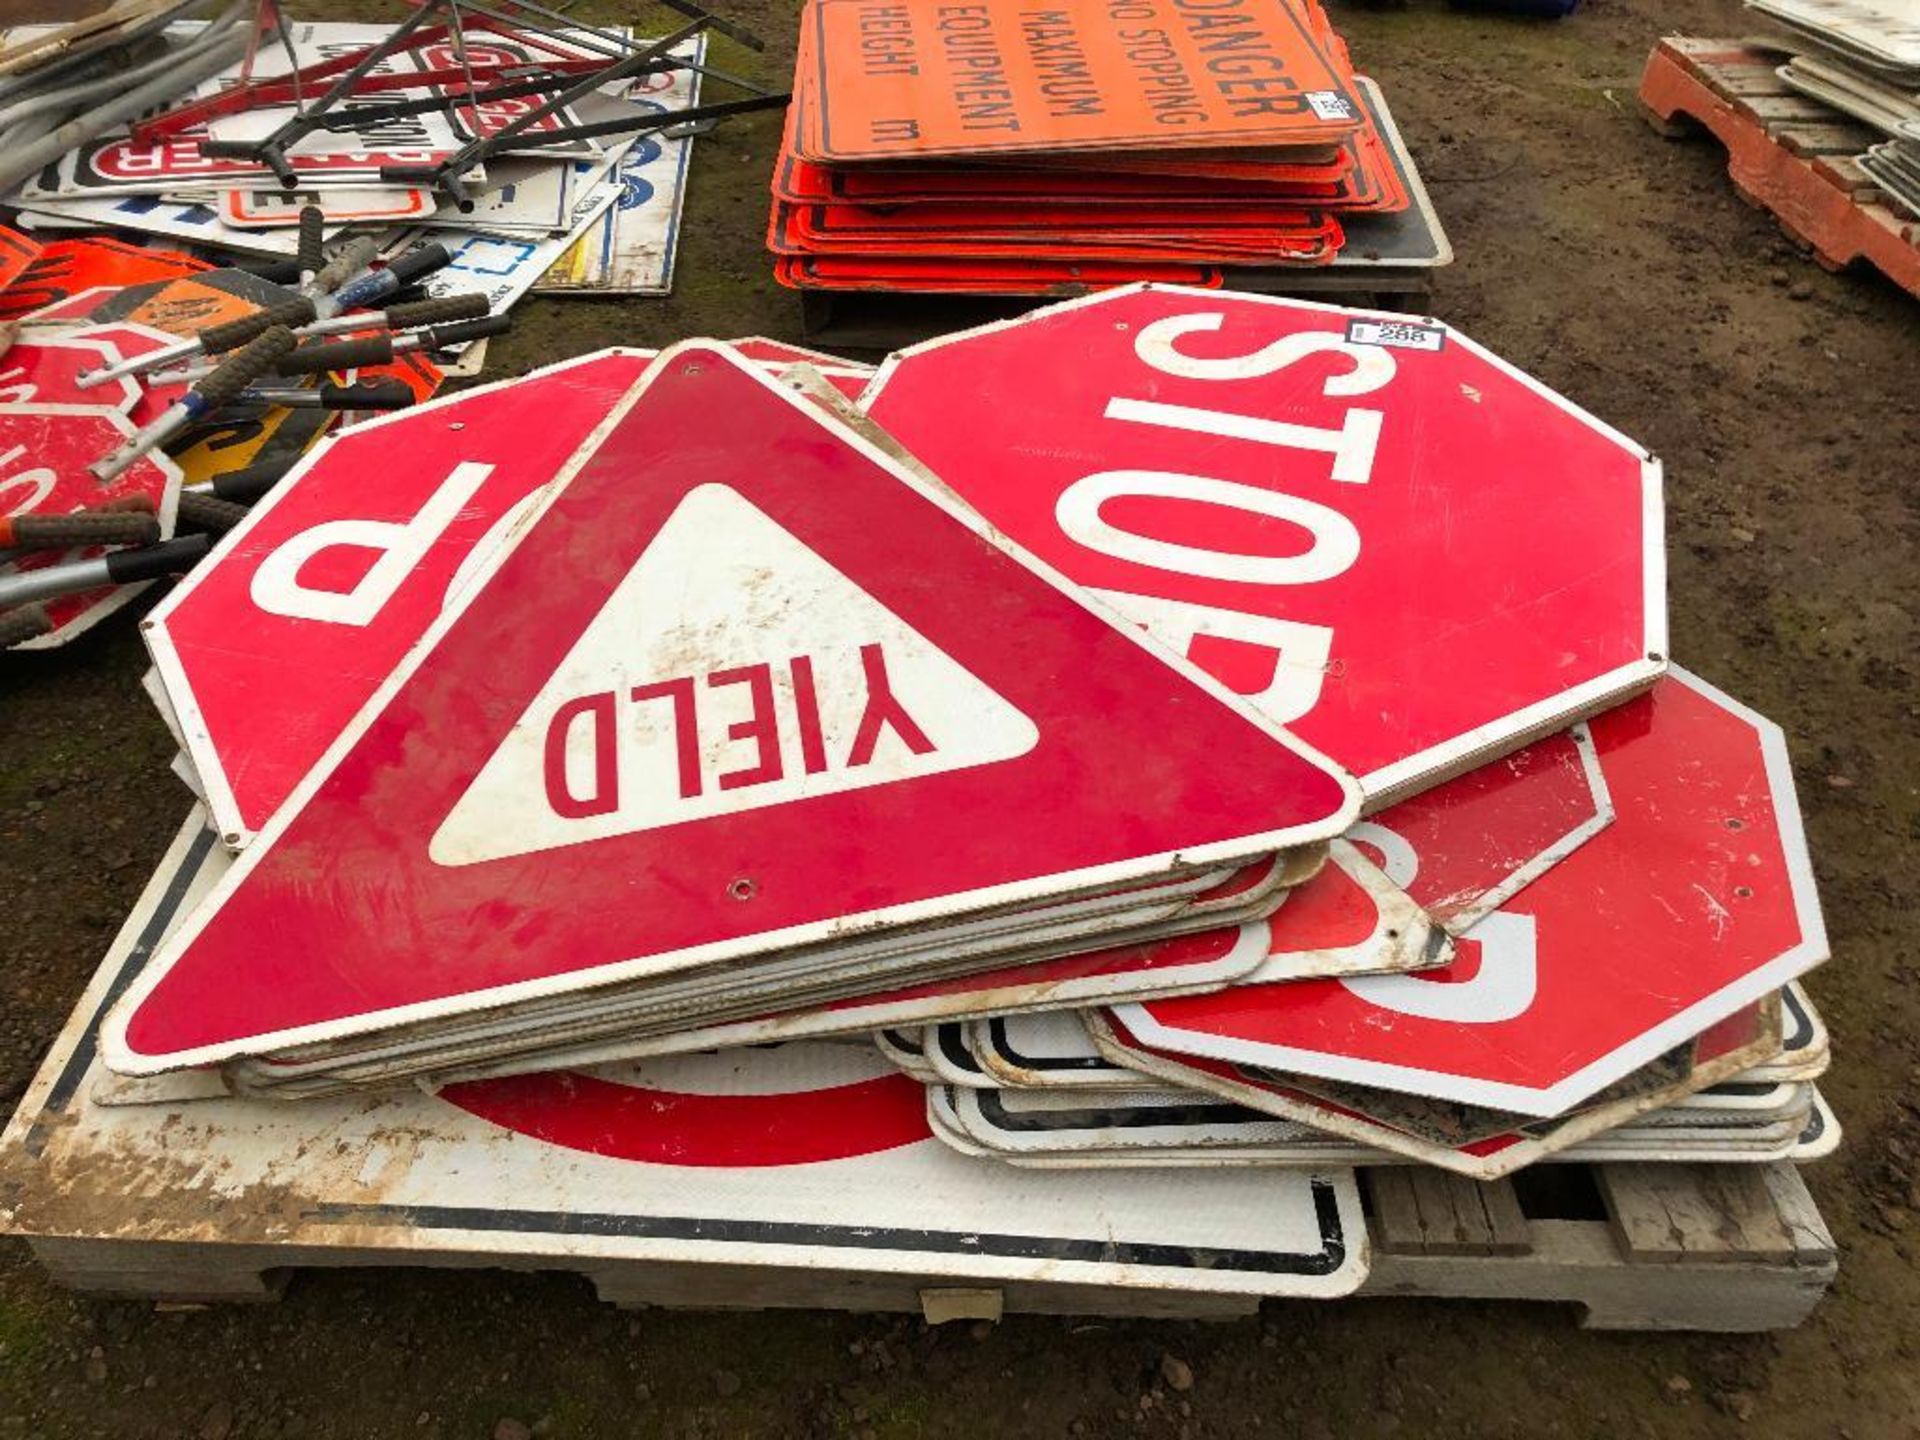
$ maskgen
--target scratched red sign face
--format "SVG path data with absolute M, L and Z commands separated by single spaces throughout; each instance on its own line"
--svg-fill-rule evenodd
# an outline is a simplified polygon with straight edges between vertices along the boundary
M 1551 1116 L 1779 988 L 1826 958 L 1826 942 L 1782 735 L 1776 726 L 1696 678 L 1676 671 L 1649 693 L 1590 721 L 1594 747 L 1616 811 L 1613 822 L 1456 941 L 1456 960 L 1444 969 L 1418 974 L 1260 986 L 1116 1009 L 1125 1027 L 1149 1046 L 1277 1071 L 1317 1076 Z M 1416 890 L 1425 858 L 1401 835 L 1376 851 L 1396 882 Z
M 987 536 L 977 517 L 723 346 L 693 342 L 666 353 L 621 400 L 510 547 L 501 545 L 178 935 L 107 1026 L 113 1067 L 132 1074 L 359 1035 L 593 985 L 625 984 L 853 933 L 1033 906 L 1218 865 L 1240 865 L 1340 833 L 1358 811 L 1353 784 L 1229 694 Z M 326 535 L 254 572 L 250 591 L 279 607 L 369 605 L 357 590 L 302 594 L 304 566 Z M 1007 825 L 1013 813 L 1046 813 L 1047 826 Z
M 555 474 L 647 366 L 647 355 L 609 352 L 362 424 L 326 441 L 261 502 L 216 564 L 201 566 L 149 616 L 146 634 L 153 657 L 187 730 L 189 750 L 219 828 L 230 843 L 241 843 L 261 826 L 441 610 L 463 562 Z
M 105 406 L 130 414 L 141 398 L 140 386 L 130 376 L 84 388 L 77 383 L 81 373 L 107 366 L 122 358 L 118 349 L 101 339 L 61 334 L 42 337 L 37 334 L 14 342 L 0 358 L 0 404 L 44 404 Z
M 1402 876 L 1412 899 L 1450 934 L 1462 934 L 1604 828 L 1612 819 L 1612 808 L 1588 726 L 1582 723 L 1401 801 L 1353 828 L 1348 837 L 1381 854 L 1392 873 Z
M 147 619 L 146 639 L 174 705 L 185 720 L 185 742 L 218 828 L 229 845 L 242 846 L 254 835 L 441 611 L 464 565 L 503 533 L 527 501 L 546 485 L 652 361 L 651 350 L 606 351 L 362 424 L 321 444 L 253 510 L 216 561 L 196 568 Z M 836 358 L 753 340 L 745 352 L 771 366 L 799 360 L 851 369 Z M 833 381 L 859 388 L 857 375 Z
M 907 349 L 885 363 L 861 403 L 870 416 L 1001 529 L 1153 631 L 1358 776 L 1376 806 L 1473 766 L 1643 688 L 1664 668 L 1666 641 L 1659 467 L 1641 448 L 1449 328 L 1423 321 L 1269 298 L 1148 286 L 1120 290 Z

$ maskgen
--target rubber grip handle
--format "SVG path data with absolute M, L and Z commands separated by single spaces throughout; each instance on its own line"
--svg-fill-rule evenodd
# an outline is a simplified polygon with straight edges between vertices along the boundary
M 43 604 L 33 603 L 8 610 L 0 614 L 0 649 L 10 648 L 50 632 L 53 628 L 50 617 Z
M 392 330 L 403 330 L 416 327 L 471 319 L 486 315 L 490 309 L 489 297 L 476 291 L 462 294 L 395 305 L 384 311 L 385 322 Z
M 229 356 L 211 373 L 194 386 L 191 393 L 200 397 L 204 410 L 210 411 L 228 403 L 260 376 L 272 370 L 295 347 L 295 338 L 290 330 L 282 326 L 269 329 Z
M 0 520 L 0 547 L 51 549 L 61 549 L 99 545 L 145 545 L 157 542 L 161 537 L 159 519 L 149 511 L 81 511 L 63 515 L 29 515 Z
M 436 349 L 502 333 L 511 328 L 511 316 L 501 314 L 452 325 L 437 326 L 420 332 L 425 348 Z
M 436 242 L 412 250 L 394 260 L 387 268 L 387 273 L 395 278 L 394 291 L 403 288 L 419 277 L 451 264 L 452 256 L 444 245 Z
M 309 205 L 300 210 L 297 255 L 300 270 L 308 272 L 317 272 L 325 265 L 324 238 L 324 215 L 319 206 Z
M 371 236 L 360 236 L 349 240 L 339 248 L 317 274 L 313 282 L 316 289 L 331 292 L 367 266 L 378 252 L 378 242 Z
M 141 549 L 115 552 L 104 558 L 110 581 L 115 584 L 124 584 L 170 575 L 189 568 L 208 553 L 212 542 L 205 534 L 171 540 Z
M 234 349 L 277 325 L 291 327 L 309 324 L 316 318 L 314 302 L 310 297 L 297 297 L 253 314 L 199 331 L 196 337 L 205 353 L 215 354 Z
M 297 457 L 292 457 L 214 476 L 210 482 L 211 493 L 220 498 L 242 504 L 249 504 L 263 496 L 285 477 Z M 189 493 L 204 494 L 208 492 L 181 490 L 182 497 Z
M 383 334 L 329 344 L 304 346 L 280 358 L 275 367 L 279 374 L 315 373 L 390 362 L 393 357 L 393 343 L 391 334 Z
M 414 395 L 404 382 L 395 379 L 360 381 L 350 385 L 324 384 L 318 388 L 324 405 L 341 409 L 386 410 L 405 408 L 416 402 Z
M 228 255 L 224 262 L 228 267 L 238 269 L 264 280 L 283 285 L 292 285 L 301 279 L 301 271 L 297 261 L 290 259 L 271 259 L 263 257 Z
M 200 492 L 183 490 L 179 494 L 176 513 L 179 524 L 183 527 L 205 532 L 222 533 L 234 527 L 249 513 L 247 507 L 236 502 Z

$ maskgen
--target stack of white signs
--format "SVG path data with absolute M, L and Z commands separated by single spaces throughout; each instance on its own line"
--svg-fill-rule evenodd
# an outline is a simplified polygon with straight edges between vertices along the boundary
M 1906 211 L 1920 217 L 1920 12 L 1898 0 L 1747 0 L 1750 7 L 1788 30 L 1797 52 L 1777 72 L 1793 88 L 1883 133 L 1887 138 L 1859 157 L 1860 168 Z
M 556 37 L 474 30 L 460 50 L 447 41 L 399 49 L 369 72 L 375 88 L 339 105 L 343 125 L 365 111 L 365 123 L 306 134 L 286 152 L 301 188 L 287 191 L 260 163 L 206 155 L 204 141 L 261 141 L 296 114 L 291 105 L 265 104 L 215 116 L 159 143 L 141 144 L 123 127 L 77 146 L 4 198 L 31 229 L 114 229 L 142 233 L 230 255 L 290 258 L 296 253 L 298 212 L 310 204 L 322 209 L 330 239 L 347 231 L 376 233 L 387 256 L 436 240 L 453 253 L 453 263 L 424 284 L 430 296 L 483 292 L 498 313 L 533 288 L 600 293 L 664 293 L 669 290 L 690 139 L 652 133 L 557 139 L 548 146 L 489 161 L 464 177 L 472 207 L 464 210 L 425 187 L 382 179 L 382 167 L 432 165 L 535 108 L 544 95 L 418 109 L 463 88 L 444 76 L 478 71 L 483 86 L 530 63 L 610 63 L 608 32 L 560 31 Z M 614 83 L 535 126 L 538 131 L 687 108 L 698 102 L 700 71 L 682 67 Z M 263 43 L 251 65 L 254 86 L 361 51 L 390 34 L 392 26 L 312 21 L 289 26 L 290 49 Z M 201 84 L 194 98 L 207 101 L 241 84 L 239 64 Z M 672 53 L 697 65 L 704 57 L 705 39 L 696 35 Z M 414 105 L 415 113 L 373 115 L 374 107 Z M 303 87 L 309 102 L 331 82 L 321 78 Z
M 1639 446 L 1440 323 L 1267 298 L 1135 285 L 896 353 L 878 371 L 760 340 L 601 353 L 348 430 L 319 449 L 147 621 L 151 683 L 200 803 L 11 1131 L 17 1229 L 53 1235 L 88 1197 L 90 1157 L 147 1152 L 170 1173 L 266 1178 L 370 1247 L 458 1248 L 495 1199 L 460 1192 L 510 1134 L 560 1178 L 515 1195 L 571 1234 L 686 1241 L 698 1258 L 832 1266 L 807 1248 L 828 1213 L 903 1272 L 1018 1278 L 1108 1236 L 1055 1280 L 1248 1294 L 1327 1293 L 1357 1283 L 1349 1166 L 1414 1161 L 1490 1179 L 1536 1160 L 1812 1158 L 1839 1138 L 1816 1092 L 1827 1040 L 1796 979 L 1827 955 L 1781 732 L 1667 659 L 1660 467 Z M 719 1168 L 713 1201 L 668 1210 L 684 1165 Z M 404 1153 L 363 1155 L 367 1128 L 411 1136 Z M 150 1207 L 111 1235 L 161 1239 Z M 768 1258 L 778 1216 L 808 1237 Z

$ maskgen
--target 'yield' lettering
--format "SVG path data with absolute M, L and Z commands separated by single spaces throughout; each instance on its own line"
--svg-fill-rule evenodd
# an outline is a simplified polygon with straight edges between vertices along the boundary
M 933 752 L 934 743 L 894 693 L 881 644 L 865 644 L 858 650 L 864 693 L 859 719 L 843 755 L 832 752 L 822 720 L 820 682 L 812 656 L 793 656 L 780 667 L 762 662 L 648 682 L 621 693 L 609 690 L 578 697 L 559 706 L 549 720 L 543 745 L 546 802 L 561 819 L 582 819 L 614 813 L 621 806 L 621 711 L 663 718 L 674 743 L 676 793 L 683 799 L 777 782 L 796 764 L 808 776 L 869 765 L 887 736 L 916 756 Z

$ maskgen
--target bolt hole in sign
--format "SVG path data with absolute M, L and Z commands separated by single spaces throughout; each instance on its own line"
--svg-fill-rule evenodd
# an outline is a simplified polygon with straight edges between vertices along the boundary
M 901 351 L 881 366 L 861 408 L 998 528 L 1154 632 L 1360 778 L 1370 809 L 1492 758 L 1643 689 L 1663 670 L 1666 648 L 1661 467 L 1641 447 L 1445 325 L 1295 301 L 1158 286 L 1121 288 Z
M 1220 685 L 998 538 L 964 505 L 716 342 L 687 342 L 657 359 L 510 539 L 492 552 L 111 1017 L 103 1039 L 113 1069 L 136 1075 L 341 1040 L 620 985 L 630 994 L 662 978 L 962 917 L 1257 859 L 1339 834 L 1358 813 L 1353 783 Z
M 1554 1116 L 1738 1011 L 1770 996 L 1829 955 L 1783 736 L 1777 726 L 1697 678 L 1676 670 L 1652 691 L 1590 721 L 1591 738 L 1614 805 L 1614 821 L 1458 939 L 1454 963 L 1431 972 L 1240 987 L 1214 995 L 1116 1007 L 1127 1031 L 1152 1048 L 1541 1116 Z M 1379 851 L 1397 880 L 1421 863 L 1410 847 L 1395 842 Z

